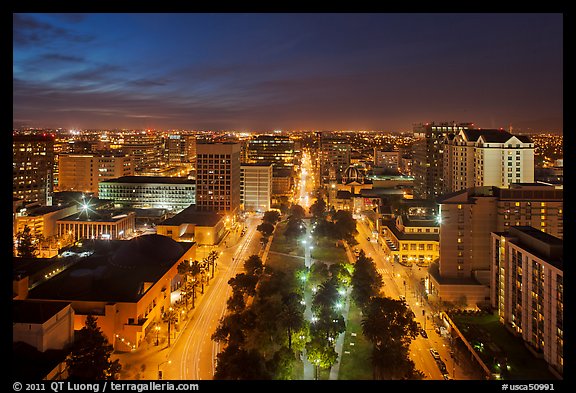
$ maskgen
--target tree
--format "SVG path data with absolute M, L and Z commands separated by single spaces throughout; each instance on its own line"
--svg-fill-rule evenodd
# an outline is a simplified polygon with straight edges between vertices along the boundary
M 171 332 L 171 325 L 177 321 L 178 317 L 176 310 L 175 311 L 172 307 L 168 307 L 170 308 L 165 312 L 164 312 L 162 317 L 163 321 L 167 323 L 168 325 L 168 330 L 167 328 L 168 336 L 168 346 L 170 346 Z
M 32 258 L 38 256 L 39 241 L 41 241 L 41 238 L 32 234 L 31 229 L 28 225 L 25 225 L 22 231 L 16 234 L 17 244 L 17 250 L 18 256 L 28 258 Z
M 264 213 L 262 220 L 267 223 L 274 225 L 280 220 L 280 214 L 278 211 L 274 210 L 269 210 Z
M 277 380 L 290 380 L 292 372 L 296 359 L 293 351 L 289 348 L 283 346 L 277 351 L 276 351 L 270 360 L 266 362 L 266 366 L 269 371 L 272 379 Z
M 304 314 L 305 306 L 301 303 L 303 298 L 300 294 L 292 292 L 282 298 L 282 311 L 278 317 L 281 326 L 286 330 L 288 341 L 288 349 L 292 350 L 292 337 L 293 333 L 302 329 L 304 325 Z
M 225 348 L 221 353 L 217 355 L 217 364 L 216 371 L 214 375 L 214 379 L 219 380 L 267 380 L 271 378 L 266 367 L 265 359 L 255 350 L 249 350 L 242 349 L 234 345 Z
M 216 262 L 219 257 L 220 254 L 219 253 L 215 251 L 211 251 L 206 257 L 205 259 L 208 263 L 209 266 L 211 266 L 211 278 L 215 277 L 214 276 L 214 269 Z
M 248 257 L 244 263 L 244 268 L 245 272 L 249 275 L 260 276 L 264 270 L 264 266 L 262 260 L 258 255 L 255 254 Z
M 338 231 L 337 235 L 339 239 L 344 239 L 346 240 L 352 238 L 357 233 L 356 226 L 356 220 L 352 217 L 352 213 L 349 211 L 339 210 L 333 215 L 332 219 Z
M 407 379 L 415 376 L 414 364 L 409 358 L 409 345 L 418 333 L 418 327 L 414 319 L 414 315 L 404 302 L 386 297 L 373 297 L 365 307 L 361 324 L 364 336 L 373 343 L 372 360 L 375 379 Z
M 284 236 L 288 238 L 297 238 L 305 234 L 306 230 L 302 219 L 291 217 L 288 221 L 285 228 Z
M 264 222 L 259 225 L 258 225 L 256 229 L 261 233 L 263 237 L 269 237 L 273 232 L 275 227 L 274 226 L 274 225 L 268 222 Z
M 69 379 L 74 380 L 111 380 L 115 379 L 121 368 L 118 359 L 112 362 L 110 359 L 113 349 L 97 324 L 96 316 L 88 315 L 86 319 L 85 326 L 79 331 L 78 336 L 74 343 L 70 354 L 66 360 L 68 368 Z
M 382 285 L 382 280 L 381 276 L 378 272 L 372 259 L 366 256 L 363 250 L 361 250 L 355 263 L 351 281 L 352 285 L 352 291 L 351 296 L 358 306 L 362 308 L 367 304 L 371 297 L 377 296 L 380 292 L 380 289 Z
M 232 288 L 233 291 L 237 291 L 243 295 L 250 296 L 254 296 L 256 292 L 255 289 L 259 278 L 253 275 L 248 275 L 244 273 L 239 273 L 234 277 L 229 280 L 228 283 Z
M 317 219 L 321 219 L 325 217 L 326 213 L 326 203 L 323 198 L 319 195 L 315 202 L 311 205 L 309 210 L 313 217 Z
M 297 204 L 293 204 L 290 208 L 290 212 L 289 214 L 290 218 L 293 218 L 301 220 L 305 218 L 306 214 L 306 213 L 303 207 Z
M 336 362 L 338 358 L 338 354 L 332 345 L 322 338 L 318 337 L 312 337 L 312 340 L 307 343 L 306 346 L 307 357 L 311 364 L 315 366 L 316 370 L 316 379 L 318 379 L 319 368 L 329 369 Z
M 329 279 L 330 276 L 328 267 L 326 263 L 318 261 L 315 261 L 310 268 L 309 280 L 310 284 L 314 287 L 319 285 Z

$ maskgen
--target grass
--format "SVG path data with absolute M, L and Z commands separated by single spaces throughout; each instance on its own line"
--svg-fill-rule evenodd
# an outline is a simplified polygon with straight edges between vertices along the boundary
M 304 268 L 304 258 L 293 257 L 285 255 L 281 255 L 277 254 L 269 253 L 265 265 L 275 270 L 283 271 L 289 274 L 295 270 Z
M 361 324 L 361 317 L 359 308 L 351 300 L 346 325 L 346 330 L 340 367 L 338 376 L 340 380 L 373 380 L 372 365 L 370 360 L 372 349 L 372 344 L 366 339 L 362 333 Z M 350 346 L 351 341 L 356 345 Z M 349 354 L 344 353 L 344 351 L 349 351 Z M 353 332 L 356 336 L 352 337 Z
M 517 337 L 507 330 L 498 320 L 497 315 L 470 316 L 459 315 L 453 315 L 452 318 L 469 342 L 475 341 L 474 337 L 468 337 L 472 334 L 466 332 L 462 329 L 466 326 L 472 326 L 481 329 L 487 333 L 492 341 L 498 346 L 500 350 L 507 358 L 511 368 L 506 379 L 511 380 L 528 380 L 532 379 L 541 380 L 552 380 L 556 379 L 548 369 L 547 363 L 543 359 L 537 358 L 526 348 L 521 337 Z M 499 371 L 492 366 L 492 356 L 485 350 L 479 354 L 489 368 L 495 372 Z
M 284 236 L 284 231 L 286 226 L 286 222 L 279 222 L 276 226 L 270 251 L 288 254 L 296 256 L 304 257 L 304 250 L 302 246 L 294 239 L 289 239 Z
M 318 244 L 315 243 L 310 256 L 314 259 L 329 263 L 333 263 L 340 262 L 345 263 L 348 261 L 347 256 L 345 250 L 342 246 L 336 247 L 334 239 L 332 240 L 323 238 L 318 240 Z

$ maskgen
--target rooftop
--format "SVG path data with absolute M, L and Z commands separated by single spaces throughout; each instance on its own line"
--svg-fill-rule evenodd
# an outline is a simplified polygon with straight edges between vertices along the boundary
M 87 210 L 89 211 L 82 210 L 72 215 L 59 219 L 58 222 L 67 221 L 79 221 L 84 222 L 88 221 L 93 222 L 116 222 L 120 220 L 125 218 L 129 214 L 136 214 L 128 210 L 119 210 L 115 209 L 111 210 L 107 209 L 105 210 Z
M 145 283 L 156 283 L 195 243 L 181 243 L 164 236 L 154 234 L 145 235 L 128 240 L 91 240 L 82 242 L 84 251 L 93 251 L 93 254 L 85 258 L 31 290 L 29 294 L 29 299 L 38 299 L 113 302 L 137 302 L 144 294 Z
M 382 222 L 383 226 L 387 227 L 394 235 L 398 240 L 403 240 L 426 241 L 439 241 L 439 233 L 430 232 L 428 233 L 425 232 L 421 233 L 410 233 L 402 232 L 397 228 L 395 220 L 383 220 Z
M 99 183 L 119 183 L 142 184 L 195 184 L 195 181 L 187 178 L 188 177 L 176 177 L 154 176 L 125 176 L 117 178 L 106 180 Z
M 14 300 L 13 305 L 12 322 L 15 323 L 42 324 L 49 320 L 56 314 L 71 304 L 70 302 L 52 301 L 24 300 Z
M 196 211 L 196 205 L 191 205 L 174 216 L 156 225 L 168 225 L 175 226 L 185 224 L 193 224 L 200 226 L 213 227 L 220 221 L 224 218 L 224 216 L 215 212 L 205 211 Z

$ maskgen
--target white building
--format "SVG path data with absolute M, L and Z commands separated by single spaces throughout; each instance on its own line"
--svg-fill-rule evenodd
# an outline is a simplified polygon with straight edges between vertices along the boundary
M 512 183 L 534 183 L 534 143 L 526 136 L 513 135 L 503 130 L 485 129 L 466 129 L 459 131 L 453 139 L 447 138 L 445 142 L 443 172 L 444 192 L 452 192 L 473 187 L 488 186 L 505 187 Z
M 516 226 L 505 232 L 492 232 L 490 252 L 492 263 L 492 305 L 497 307 L 500 321 L 513 332 L 522 337 L 532 351 L 544 358 L 554 371 L 563 374 L 563 240 L 528 226 Z
M 244 211 L 253 211 L 262 212 L 270 210 L 270 204 L 272 192 L 272 164 L 243 164 L 241 167 L 241 178 L 240 189 L 241 201 Z

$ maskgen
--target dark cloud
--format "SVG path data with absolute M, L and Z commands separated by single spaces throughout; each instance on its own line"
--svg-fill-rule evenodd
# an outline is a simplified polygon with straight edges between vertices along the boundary
M 39 57 L 39 61 L 43 62 L 48 61 L 65 62 L 80 63 L 85 61 L 85 59 L 81 57 L 71 55 L 67 55 L 56 53 L 48 53 L 44 54 Z
M 127 82 L 127 85 L 137 87 L 144 87 L 142 88 L 151 87 L 166 86 L 171 81 L 164 79 L 145 79 L 140 79 L 134 80 Z
M 94 38 L 89 35 L 76 33 L 70 30 L 55 26 L 49 23 L 40 21 L 36 18 L 22 14 L 13 14 L 13 41 L 14 45 L 40 45 L 48 43 L 61 39 L 76 42 L 86 43 L 90 41 Z

